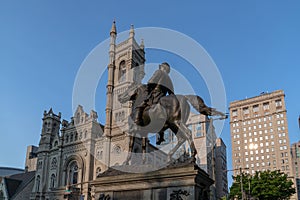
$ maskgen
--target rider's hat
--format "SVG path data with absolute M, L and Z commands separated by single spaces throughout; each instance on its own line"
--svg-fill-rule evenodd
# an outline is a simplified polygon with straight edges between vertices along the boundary
M 159 65 L 159 69 L 161 69 L 162 66 L 168 67 L 166 69 L 168 74 L 170 71 L 170 65 L 166 62 L 164 62 Z

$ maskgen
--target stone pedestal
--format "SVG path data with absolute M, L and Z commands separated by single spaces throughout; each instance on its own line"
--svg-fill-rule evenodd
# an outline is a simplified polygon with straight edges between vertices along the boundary
M 191 163 L 181 163 L 155 171 L 144 173 L 129 173 L 120 171 L 123 167 L 126 172 L 126 168 L 138 168 L 144 166 L 120 166 L 118 170 L 114 169 L 110 169 L 101 176 L 91 183 L 92 189 L 92 197 L 96 200 L 102 199 L 119 200 L 132 200 L 136 199 L 141 200 L 173 200 L 177 199 L 198 200 L 204 200 L 209 199 L 209 186 L 214 183 L 205 172 Z

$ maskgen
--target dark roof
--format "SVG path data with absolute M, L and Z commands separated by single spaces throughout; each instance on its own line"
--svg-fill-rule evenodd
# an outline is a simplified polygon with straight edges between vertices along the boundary
M 8 197 L 11 198 L 15 193 L 22 182 L 22 181 L 12 179 L 8 178 L 5 178 L 6 188 L 7 186 Z
M 35 177 L 35 171 L 30 171 L 32 172 L 29 172 L 17 174 L 12 175 L 8 177 L 5 177 L 5 180 L 9 197 L 11 197 L 16 194 L 20 191 L 22 191 L 25 186 Z

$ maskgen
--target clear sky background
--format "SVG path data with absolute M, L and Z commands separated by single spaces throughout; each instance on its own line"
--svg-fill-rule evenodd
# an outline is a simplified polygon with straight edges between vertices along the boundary
M 0 1 L 0 134 L 0 166 L 24 168 L 26 146 L 39 144 L 43 111 L 52 107 L 55 113 L 61 112 L 64 119 L 69 120 L 72 115 L 72 92 L 76 74 L 82 62 L 92 49 L 98 44 L 109 37 L 112 21 L 116 19 L 118 32 L 127 31 L 132 23 L 136 28 L 143 27 L 160 27 L 172 29 L 183 33 L 194 39 L 203 46 L 213 59 L 221 73 L 225 86 L 228 106 L 231 101 L 259 95 L 263 92 L 281 89 L 285 90 L 290 142 L 298 142 L 300 134 L 297 121 L 300 111 L 299 94 L 300 56 L 300 1 L 285 1 L 263 0 L 242 1 L 238 0 L 228 1 L 135 1 L 96 1 L 52 0 L 46 1 L 29 0 L 25 1 Z M 147 62 L 158 62 L 167 61 L 178 67 L 183 67 L 188 64 L 181 59 L 163 53 L 159 56 L 146 49 L 146 56 Z M 100 81 L 97 93 L 97 103 L 96 110 L 99 116 L 99 121 L 103 123 L 104 119 L 105 100 L 103 96 L 105 89 L 105 81 Z M 228 163 L 228 169 L 232 168 L 231 157 L 229 121 L 227 120 L 221 136 L 227 145 Z M 203 96 L 205 100 L 209 99 L 205 86 L 196 91 L 198 95 Z

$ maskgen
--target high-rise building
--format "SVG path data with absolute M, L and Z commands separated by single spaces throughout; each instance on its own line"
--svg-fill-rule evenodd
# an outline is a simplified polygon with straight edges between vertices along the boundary
M 211 187 L 211 199 L 219 199 L 227 194 L 228 194 L 227 167 L 226 150 L 226 146 L 221 138 L 217 138 L 217 137 L 213 123 L 213 119 L 201 114 L 191 114 L 188 119 L 187 124 L 189 128 L 192 132 L 193 138 L 194 143 L 197 150 L 197 162 L 198 166 L 209 174 L 209 175 L 215 182 Z
M 299 142 L 293 143 L 291 146 L 291 151 L 292 163 L 295 180 L 296 186 L 296 191 L 298 196 L 298 200 L 300 199 L 300 140 Z
M 25 164 L 25 170 L 29 172 L 32 171 L 36 171 L 37 159 L 37 155 L 38 147 L 31 145 L 27 147 L 26 157 Z
M 285 95 L 281 89 L 270 93 L 262 93 L 258 96 L 237 101 L 231 102 L 230 105 L 230 124 L 232 148 L 232 164 L 234 168 L 234 176 L 241 172 L 237 169 L 242 169 L 244 173 L 248 173 L 253 174 L 257 171 L 272 170 L 280 170 L 292 177 L 292 165 L 291 161 L 286 112 L 286 108 L 284 99 Z
M 215 147 L 215 156 L 214 154 L 215 160 L 215 179 L 216 193 L 217 199 L 220 199 L 228 194 L 228 186 L 227 171 L 227 167 L 226 146 L 222 139 L 221 138 L 217 138 L 216 140 Z

